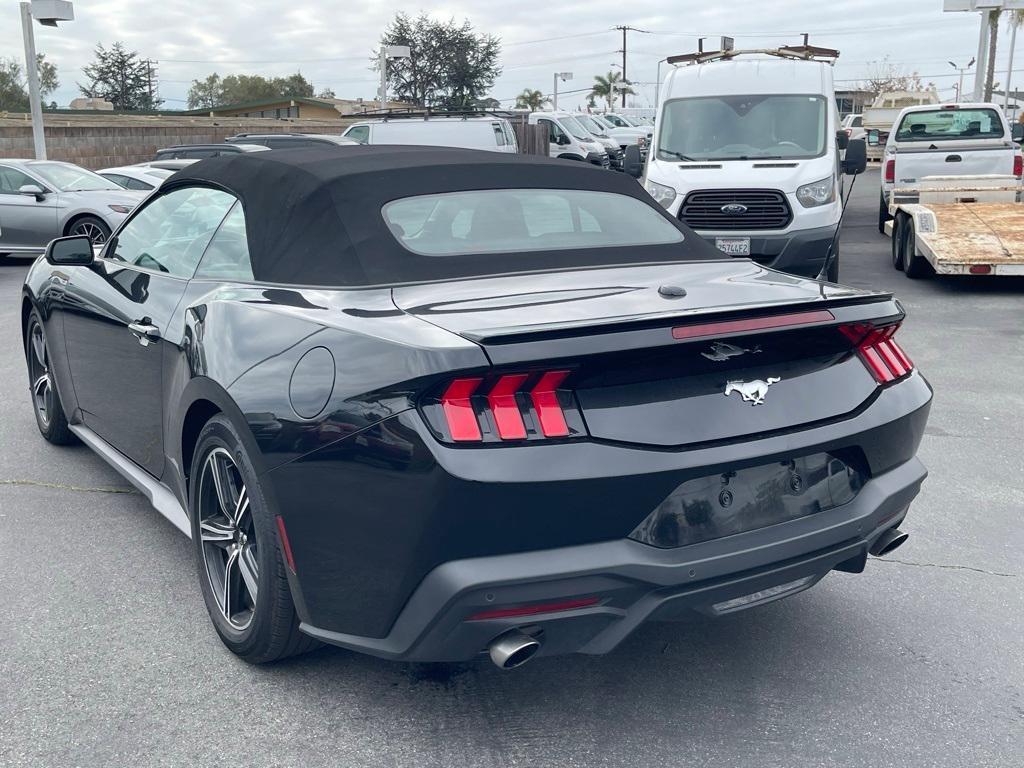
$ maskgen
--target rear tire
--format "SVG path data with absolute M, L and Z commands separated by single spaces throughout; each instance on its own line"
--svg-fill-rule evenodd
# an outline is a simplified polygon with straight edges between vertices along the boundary
M 237 431 L 227 418 L 217 414 L 204 426 L 199 435 L 191 464 L 189 506 L 201 590 L 213 625 L 225 646 L 245 661 L 256 664 L 271 662 L 306 652 L 318 646 L 318 641 L 301 633 L 289 587 L 275 520 L 261 488 L 255 471 Z
M 884 192 L 881 192 L 880 195 L 878 221 L 878 232 L 884 234 L 885 230 L 885 224 L 892 218 L 889 213 L 887 203 Z
M 903 221 L 901 243 L 900 247 L 902 254 L 903 271 L 908 278 L 915 279 L 927 276 L 930 266 L 926 260 L 916 254 L 916 237 L 914 221 L 912 217 L 906 216 Z
M 899 271 L 903 271 L 903 255 L 902 244 L 905 214 L 898 214 L 894 221 L 891 240 L 891 255 L 893 268 Z
M 25 342 L 27 369 L 29 374 L 30 392 L 37 426 L 42 436 L 49 442 L 56 445 L 70 445 L 78 441 L 75 435 L 70 431 L 66 415 L 54 380 L 48 346 L 43 329 L 41 317 L 37 309 L 32 309 L 27 326 Z

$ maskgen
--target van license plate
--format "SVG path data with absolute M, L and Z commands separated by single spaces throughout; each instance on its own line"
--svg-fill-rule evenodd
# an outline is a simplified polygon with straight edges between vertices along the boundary
M 716 238 L 715 243 L 716 247 L 725 254 L 732 256 L 749 256 L 751 252 L 749 236 L 744 238 Z

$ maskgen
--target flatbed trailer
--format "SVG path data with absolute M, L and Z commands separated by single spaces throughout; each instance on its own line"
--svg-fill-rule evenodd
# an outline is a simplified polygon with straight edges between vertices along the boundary
M 977 275 L 1024 276 L 1024 204 L 1019 203 L 1020 183 L 1014 176 L 926 177 L 913 187 L 897 187 L 890 192 L 888 199 L 891 220 L 885 224 L 885 231 L 892 239 L 892 265 L 911 278 L 925 277 L 933 272 L 940 275 Z

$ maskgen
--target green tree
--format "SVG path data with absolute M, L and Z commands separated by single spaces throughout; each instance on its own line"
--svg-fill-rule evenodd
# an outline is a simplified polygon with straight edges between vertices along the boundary
M 500 39 L 488 34 L 476 33 L 468 20 L 459 25 L 453 20 L 443 22 L 432 20 L 425 12 L 414 18 L 398 12 L 380 40 L 381 45 L 403 45 L 411 47 L 411 57 L 390 60 L 387 69 L 389 87 L 397 99 L 420 106 L 471 107 L 483 98 L 501 72 L 498 62 Z M 372 68 L 377 69 L 377 60 L 374 56 Z
M 527 88 L 522 91 L 516 98 L 516 109 L 528 109 L 531 111 L 540 111 L 550 100 L 539 90 L 535 90 Z
M 332 99 L 337 98 L 335 92 L 330 88 L 323 88 L 317 94 L 317 98 L 328 99 Z
M 136 51 L 128 51 L 121 42 L 115 42 L 109 49 L 97 43 L 92 62 L 82 70 L 89 81 L 88 85 L 77 84 L 83 96 L 91 98 L 102 98 L 111 102 L 116 110 L 129 111 L 157 109 L 163 101 L 156 96 L 157 72 L 151 61 L 141 59 Z
M 220 105 L 223 88 L 221 77 L 217 73 L 213 73 L 203 80 L 193 80 L 187 95 L 187 105 L 189 109 L 211 109 Z
M 15 58 L 2 58 L 0 62 L 0 111 L 17 112 L 27 112 L 29 108 L 29 101 L 27 79 L 24 75 L 21 64 Z M 41 99 L 44 104 L 47 96 L 59 87 L 59 81 L 56 67 L 45 60 L 45 54 L 37 54 L 38 67 L 40 82 Z
M 190 109 L 210 109 L 220 106 L 267 100 L 311 97 L 314 93 L 314 86 L 300 73 L 269 79 L 256 75 L 231 75 L 221 78 L 216 72 L 201 80 L 193 80 L 188 92 L 188 105 Z
M 609 110 L 613 109 L 615 98 L 623 93 L 630 95 L 636 94 L 629 86 L 628 82 L 623 80 L 621 73 L 609 71 L 605 76 L 598 75 L 594 77 L 595 82 L 590 93 L 593 98 L 605 100 Z

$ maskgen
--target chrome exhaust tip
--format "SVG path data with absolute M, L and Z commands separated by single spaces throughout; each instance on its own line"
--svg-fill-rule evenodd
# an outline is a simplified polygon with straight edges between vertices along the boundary
M 490 658 L 497 667 L 507 670 L 521 666 L 530 660 L 537 652 L 541 646 L 540 642 L 519 630 L 511 630 L 492 641 L 488 648 Z
M 879 557 L 890 553 L 900 547 L 909 538 L 909 534 L 903 532 L 896 528 L 891 528 L 882 533 L 869 548 L 869 551 L 872 556 Z

